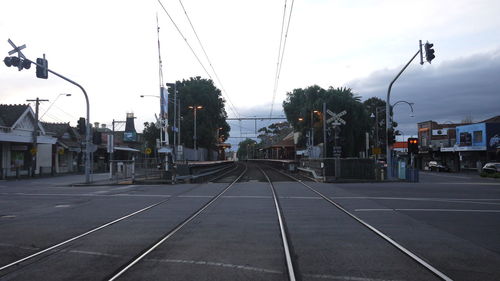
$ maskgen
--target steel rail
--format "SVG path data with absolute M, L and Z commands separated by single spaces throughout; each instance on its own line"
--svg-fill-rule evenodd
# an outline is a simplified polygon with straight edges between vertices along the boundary
M 306 184 L 300 180 L 290 175 L 271 167 L 271 168 L 280 173 L 298 182 L 306 187 L 343 212 L 379 236 L 388 242 L 403 253 L 408 256 L 431 272 L 435 275 L 443 280 L 448 281 L 454 281 L 452 279 L 428 263 L 421 258 L 404 247 L 377 229 L 348 211 L 339 204 L 335 202 L 330 198 L 324 195 L 312 187 Z
M 288 275 L 290 281 L 296 281 L 294 266 L 293 268 L 293 263 L 291 258 L 290 249 L 284 225 L 284 220 L 281 212 L 281 208 L 278 201 L 274 186 L 272 182 L 266 173 L 259 167 L 259 169 L 266 178 L 270 186 L 272 193 L 278 219 L 284 251 L 287 268 Z
M 119 222 L 131 217 L 144 212 L 155 207 L 165 203 L 178 196 L 188 192 L 194 189 L 193 188 L 186 191 L 182 192 L 163 200 L 148 206 L 116 219 L 94 228 L 86 232 L 73 237 L 57 244 L 51 246 L 35 253 L 0 267 L 0 271 L 4 270 L 13 266 L 21 263 L 53 250 L 64 245 L 76 240 L 82 238 L 102 229 L 106 228 Z
M 136 258 L 125 266 L 118 272 L 108 279 L 110 281 L 116 280 L 118 278 L 140 261 L 146 256 L 171 237 L 200 214 L 217 200 L 230 188 L 245 174 L 247 170 L 247 165 L 244 170 L 236 179 L 217 195 L 181 223 L 172 230 L 170 231 L 162 238 L 152 246 L 146 250 Z
M 59 247 L 81 238 L 90 234 L 117 223 L 121 221 L 155 207 L 166 202 L 172 198 L 169 198 L 156 203 L 119 218 L 97 227 L 84 233 L 71 238 L 40 251 L 10 263 L 1 267 L 0 266 L 0 271 L 4 270 L 8 268 L 38 256 Z

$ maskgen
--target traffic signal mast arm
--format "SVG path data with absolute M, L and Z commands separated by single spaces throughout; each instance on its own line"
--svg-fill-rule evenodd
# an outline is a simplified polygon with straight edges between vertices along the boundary
M 85 167 L 86 183 L 90 183 L 90 150 L 89 148 L 91 143 L 90 126 L 90 120 L 89 116 L 90 114 L 89 105 L 89 101 L 88 96 L 85 90 L 81 85 L 70 79 L 56 72 L 49 69 L 49 68 L 42 64 L 37 63 L 25 58 L 25 60 L 36 65 L 36 66 L 46 68 L 47 72 L 49 72 L 76 86 L 81 89 L 85 97 L 87 113 L 86 114 L 86 128 L 85 132 L 86 138 L 86 162 Z

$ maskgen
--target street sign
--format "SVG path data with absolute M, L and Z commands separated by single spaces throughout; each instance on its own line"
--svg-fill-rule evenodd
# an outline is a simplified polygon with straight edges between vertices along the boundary
M 376 147 L 372 148 L 372 153 L 376 155 L 380 155 L 381 153 L 381 148 L 379 147 Z
M 152 153 L 152 149 L 148 147 L 148 148 L 145 149 L 145 154 L 150 155 Z

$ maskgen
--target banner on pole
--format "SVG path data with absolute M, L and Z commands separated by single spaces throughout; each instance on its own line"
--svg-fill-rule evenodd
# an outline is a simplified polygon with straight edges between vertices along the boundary
M 160 92 L 160 118 L 163 119 L 167 119 L 168 117 L 168 92 L 166 88 L 165 87 L 161 87 Z

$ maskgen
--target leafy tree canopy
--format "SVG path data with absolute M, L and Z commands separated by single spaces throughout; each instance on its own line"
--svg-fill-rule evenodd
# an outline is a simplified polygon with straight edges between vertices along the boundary
M 364 135 L 371 128 L 369 115 L 361 102 L 360 97 L 354 94 L 350 88 L 335 88 L 331 87 L 324 89 L 316 85 L 304 89 L 300 88 L 287 93 L 287 97 L 283 103 L 283 107 L 288 121 L 296 131 L 300 131 L 302 136 L 299 140 L 299 145 L 305 146 L 306 141 L 305 137 L 313 127 L 315 144 L 316 145 L 323 142 L 323 119 L 325 116 L 323 112 L 323 103 L 326 103 L 326 108 L 336 113 L 346 110 L 347 114 L 342 117 L 348 124 L 340 126 L 338 145 L 342 146 L 342 156 L 358 156 L 358 152 L 364 151 L 365 139 Z M 331 147 L 333 141 L 330 134 L 327 147 Z
M 202 106 L 202 109 L 197 109 L 197 146 L 213 149 L 218 142 L 218 136 L 223 142 L 229 137 L 230 125 L 226 122 L 227 114 L 224 107 L 225 103 L 220 90 L 214 84 L 212 80 L 208 79 L 204 79 L 198 76 L 185 80 L 176 82 L 178 94 L 177 98 L 180 99 L 181 127 L 181 144 L 190 147 L 194 147 L 194 110 L 189 108 L 189 106 Z M 173 117 L 173 105 L 170 103 L 169 113 L 170 123 L 172 123 Z M 170 134 L 170 140 L 172 144 L 174 134 Z
M 251 152 L 249 151 L 253 151 L 258 148 L 256 148 L 257 143 L 256 141 L 249 138 L 247 138 L 239 143 L 238 147 L 237 156 L 240 160 L 251 158 Z

